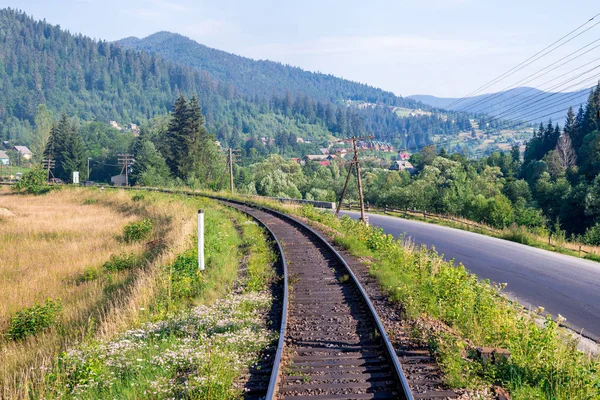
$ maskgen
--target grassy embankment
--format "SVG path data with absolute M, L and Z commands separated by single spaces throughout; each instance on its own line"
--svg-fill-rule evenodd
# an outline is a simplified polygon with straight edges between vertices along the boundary
M 562 330 L 548 317 L 540 328 L 533 318 L 500 294 L 502 288 L 479 281 L 463 267 L 446 262 L 436 254 L 424 248 L 415 248 L 384 234 L 382 230 L 365 226 L 348 218 L 337 219 L 330 213 L 317 211 L 311 207 L 303 207 L 293 212 L 333 229 L 336 243 L 348 249 L 351 253 L 368 261 L 371 272 L 394 301 L 401 303 L 409 320 L 415 321 L 415 337 L 429 342 L 444 370 L 448 384 L 453 387 L 475 388 L 495 384 L 509 389 L 514 399 L 600 399 L 600 361 L 578 351 L 576 341 Z M 483 362 L 476 357 L 475 348 L 480 346 L 505 348 L 511 351 L 510 359 L 493 364 Z
M 3 301 L 1 356 L 3 396 L 9 398 L 82 398 L 138 398 L 175 396 L 185 391 L 194 398 L 231 398 L 233 382 L 244 368 L 271 339 L 271 333 L 259 316 L 271 303 L 265 287 L 273 278 L 272 263 L 273 257 L 260 229 L 238 214 L 211 201 L 171 195 L 74 189 L 58 191 L 39 197 L 2 194 L 0 205 L 15 215 L 4 217 L 0 223 L 0 234 L 15 240 L 10 245 L 11 259 L 2 259 L 0 271 L 3 276 L 1 294 L 12 296 Z M 197 207 L 206 208 L 206 271 L 198 274 L 193 243 Z M 246 256 L 248 292 L 213 305 L 208 305 L 229 292 L 237 277 L 240 260 Z M 34 314 L 54 321 L 19 331 L 13 327 L 31 327 L 28 317 Z M 219 369 L 208 381 L 201 380 L 207 367 Z M 28 333 L 17 338 L 15 331 Z M 192 306 L 205 307 L 190 310 Z

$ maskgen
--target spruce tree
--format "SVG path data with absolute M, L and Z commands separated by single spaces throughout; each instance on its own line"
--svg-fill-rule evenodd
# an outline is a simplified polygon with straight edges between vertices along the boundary
M 168 167 L 173 175 L 183 179 L 184 177 L 180 167 L 183 157 L 187 150 L 185 140 L 186 121 L 188 117 L 188 105 L 186 99 L 181 94 L 175 103 L 168 129 L 165 136 L 164 156 Z
M 573 139 L 573 138 L 576 134 L 577 125 L 576 124 L 576 118 L 572 107 L 570 107 L 567 114 L 563 130 L 564 134 L 568 135 L 571 140 Z
M 84 143 L 80 135 L 75 127 L 71 125 L 69 128 L 65 137 L 65 143 L 62 156 L 63 160 L 62 168 L 63 168 L 65 175 L 65 180 L 72 180 L 72 172 L 79 171 L 82 176 L 85 169 L 86 152 Z
M 589 96 L 588 101 L 585 111 L 583 125 L 583 136 L 584 136 L 594 131 L 600 130 L 600 119 L 598 118 L 598 114 L 600 111 L 600 80 L 597 87 L 592 89 Z

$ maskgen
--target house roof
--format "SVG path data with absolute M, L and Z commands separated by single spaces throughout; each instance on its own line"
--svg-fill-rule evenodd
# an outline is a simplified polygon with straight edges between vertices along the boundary
M 22 154 L 26 155 L 27 154 L 32 154 L 31 150 L 30 150 L 25 146 L 14 146 L 14 149 L 21 153 Z
M 9 159 L 9 157 L 5 151 L 0 151 L 0 159 Z
M 327 159 L 328 155 L 306 155 L 305 154 L 304 159 L 313 160 L 323 160 Z
M 329 166 L 331 162 L 329 161 L 319 161 L 319 164 L 323 166 Z

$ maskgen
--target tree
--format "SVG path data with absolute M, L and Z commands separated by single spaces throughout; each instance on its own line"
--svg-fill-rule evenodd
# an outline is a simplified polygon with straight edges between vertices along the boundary
M 21 179 L 16 182 L 13 187 L 14 191 L 20 192 L 24 190 L 26 193 L 33 194 L 39 194 L 44 192 L 46 188 L 46 171 L 44 170 L 38 165 L 33 168 L 22 176 Z
M 147 140 L 141 143 L 135 154 L 135 161 L 131 175 L 132 181 L 135 184 L 143 186 L 162 186 L 168 184 L 169 178 L 169 169 L 164 158 L 156 149 L 153 143 Z
M 41 162 L 43 158 L 43 154 L 46 148 L 50 135 L 53 124 L 53 120 L 52 113 L 45 104 L 40 104 L 37 108 L 34 120 L 35 122 L 35 128 L 34 135 L 32 139 L 31 148 L 35 162 Z
M 577 157 L 576 153 L 572 145 L 571 134 L 568 133 L 573 131 L 573 126 L 568 129 L 566 124 L 564 133 L 559 139 L 556 148 L 556 153 L 560 160 L 563 169 L 567 169 L 572 166 L 576 165 Z
M 187 127 L 186 125 L 188 114 L 188 105 L 183 95 L 180 95 L 174 105 L 169 124 L 164 140 L 164 154 L 166 162 L 172 174 L 177 177 L 184 178 L 184 175 L 181 166 L 187 150 L 185 146 L 186 142 L 185 136 Z

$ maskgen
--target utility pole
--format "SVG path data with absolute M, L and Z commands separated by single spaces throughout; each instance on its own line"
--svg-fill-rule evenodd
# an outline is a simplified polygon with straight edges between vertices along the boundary
M 347 139 L 340 140 L 340 142 L 352 142 L 352 149 L 354 154 L 351 162 L 345 184 L 340 197 L 336 211 L 335 215 L 338 216 L 342 206 L 343 201 L 352 172 L 353 167 L 356 166 L 357 180 L 361 213 L 361 221 L 366 223 L 365 209 L 361 175 L 358 154 L 359 150 L 357 145 L 357 141 L 367 139 L 371 139 L 375 137 L 370 136 L 366 137 L 362 137 L 360 138 L 354 137 Z
M 233 149 L 229 148 L 229 157 L 228 155 L 229 161 L 229 167 L 230 187 L 230 191 L 233 195 L 234 192 L 234 188 L 233 171 L 233 155 L 232 150 Z
M 349 166 L 349 170 L 347 176 L 341 195 L 338 203 L 335 215 L 336 217 L 338 216 L 342 206 L 342 204 L 347 188 L 350 178 L 351 177 L 354 164 L 354 161 L 352 161 Z
M 90 159 L 92 158 L 88 157 L 87 160 L 87 181 L 91 180 L 90 179 Z
M 363 193 L 359 161 L 358 156 L 358 151 L 356 143 L 356 138 L 354 138 L 353 142 L 354 158 L 354 162 L 356 166 L 357 178 L 359 194 L 360 205 L 361 213 L 361 221 L 366 223 L 365 214 Z
M 43 159 L 42 163 L 43 167 L 43 168 L 47 170 L 47 181 L 49 182 L 51 178 L 49 177 L 53 176 L 51 169 L 53 169 L 55 166 L 55 160 L 54 160 L 51 158 L 47 159 Z
M 124 174 L 123 173 L 123 169 L 125 172 L 125 186 L 129 186 L 128 179 L 128 173 L 129 167 L 134 161 L 133 156 L 130 154 L 118 154 L 119 160 L 118 158 L 118 163 L 123 166 L 122 167 L 120 175 Z

